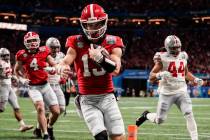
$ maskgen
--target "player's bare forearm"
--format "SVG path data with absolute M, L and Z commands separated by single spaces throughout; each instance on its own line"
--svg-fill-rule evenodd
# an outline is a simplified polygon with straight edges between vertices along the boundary
M 152 83 L 154 83 L 157 79 L 158 81 L 156 74 L 157 76 L 157 74 L 162 68 L 162 63 L 160 62 L 156 62 L 153 68 L 150 73 L 149 77 L 149 81 Z
M 47 60 L 47 61 L 51 67 L 52 66 L 55 67 L 56 65 L 56 63 L 54 59 L 51 55 L 48 55 Z
M 115 76 L 119 74 L 121 66 L 121 59 L 117 56 L 113 55 L 111 56 L 112 60 L 116 63 L 116 68 L 112 73 L 113 76 Z
M 22 70 L 22 66 L 21 62 L 17 61 L 14 68 L 14 72 L 17 78 L 22 77 L 23 77 L 23 75 L 21 71 Z
M 190 72 L 189 71 L 187 66 L 185 69 L 185 76 L 186 74 L 185 78 L 189 81 L 194 81 L 196 77 Z
M 196 77 L 190 72 L 188 71 L 186 75 L 186 79 L 190 81 L 194 81 Z
M 157 81 L 156 74 L 158 73 L 150 73 L 149 77 L 149 81 L 152 83 L 155 83 L 153 82 Z
M 59 65 L 63 66 L 67 65 L 71 65 L 75 59 L 76 57 L 76 52 L 73 48 L 69 48 L 66 55 L 63 59 L 59 64 Z
M 115 76 L 119 74 L 121 67 L 121 62 L 122 50 L 120 48 L 117 48 L 113 49 L 111 56 L 111 58 L 116 64 L 116 68 L 113 72 L 112 75 Z

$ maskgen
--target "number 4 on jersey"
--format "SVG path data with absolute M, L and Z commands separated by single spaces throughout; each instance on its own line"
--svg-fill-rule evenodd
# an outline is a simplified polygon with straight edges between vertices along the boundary
M 184 62 L 182 61 L 180 61 L 179 67 L 177 71 L 177 67 L 175 62 L 170 62 L 168 69 L 169 72 L 173 74 L 172 75 L 173 77 L 177 77 L 179 72 L 180 74 L 181 72 L 181 76 L 184 76 L 184 70 L 185 72 L 184 67 Z
M 34 57 L 30 64 L 30 68 L 32 68 L 34 70 L 38 70 L 38 68 L 37 59 L 35 58 Z

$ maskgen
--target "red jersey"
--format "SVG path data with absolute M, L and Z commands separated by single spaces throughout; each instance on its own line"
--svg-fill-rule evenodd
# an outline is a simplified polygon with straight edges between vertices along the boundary
M 112 78 L 112 74 L 106 72 L 102 67 L 98 65 L 91 59 L 90 58 L 88 49 L 90 48 L 90 42 L 86 41 L 86 39 L 81 35 L 73 35 L 75 36 L 70 36 L 67 38 L 66 47 L 70 47 L 74 49 L 75 50 L 77 54 L 76 58 L 74 62 L 75 68 L 77 75 L 79 89 L 79 93 L 84 95 L 91 94 L 100 94 L 109 93 L 114 91 L 114 88 Z M 110 35 L 106 35 L 102 42 L 101 43 L 96 45 L 99 45 L 103 47 L 111 54 L 113 48 L 122 48 L 125 46 L 124 45 L 121 38 L 117 36 Z
M 34 85 L 38 85 L 42 84 L 46 82 L 48 78 L 48 74 L 44 69 L 47 65 L 46 59 L 47 61 L 47 56 L 50 55 L 50 50 L 47 46 L 43 46 L 38 48 L 38 52 L 34 54 L 31 54 L 26 51 L 27 50 L 19 50 L 16 55 L 16 61 L 18 61 L 22 62 L 24 72 L 26 76 L 30 81 L 30 84 Z

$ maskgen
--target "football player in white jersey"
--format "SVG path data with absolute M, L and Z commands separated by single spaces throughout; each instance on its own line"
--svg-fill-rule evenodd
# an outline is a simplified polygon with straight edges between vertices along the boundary
M 48 73 L 48 82 L 49 82 L 51 87 L 56 94 L 58 101 L 60 109 L 60 113 L 63 113 L 65 110 L 65 100 L 63 92 L 61 89 L 60 83 L 61 77 L 58 75 L 54 73 L 54 68 L 52 67 L 46 67 L 45 69 Z M 66 56 L 60 50 L 61 46 L 59 41 L 58 39 L 54 37 L 49 37 L 46 42 L 46 46 L 48 46 L 49 47 L 51 51 L 51 55 L 54 59 L 56 63 L 58 63 Z M 41 136 L 41 130 L 39 126 L 39 124 L 37 124 L 37 126 L 35 130 L 34 131 L 34 135 L 38 138 L 42 137 Z M 45 105 L 46 111 L 46 115 L 48 118 L 49 112 L 49 108 L 46 106 Z
M 33 125 L 26 125 L 23 119 L 23 115 L 21 114 L 20 107 L 18 103 L 17 97 L 13 89 L 12 88 L 11 83 L 12 73 L 12 69 L 10 63 L 10 53 L 8 49 L 4 48 L 0 48 L 0 88 L 0 112 L 4 112 L 7 102 L 12 106 L 14 113 L 14 115 L 17 121 L 19 122 L 20 126 L 19 130 L 22 132 L 24 132 L 33 128 Z
M 63 92 L 60 85 L 61 78 L 60 75 L 56 74 L 51 74 L 49 73 L 48 77 L 48 81 L 50 84 L 52 88 L 56 94 L 59 104 L 60 108 L 60 113 L 64 112 L 65 110 L 65 100 Z M 60 63 L 61 60 L 65 57 L 64 52 L 63 54 L 60 50 L 61 46 L 59 41 L 58 39 L 54 37 L 49 37 L 51 38 L 48 38 L 46 42 L 46 46 L 48 46 L 51 50 L 51 55 L 54 59 L 57 64 Z
M 157 52 L 154 57 L 155 64 L 150 74 L 149 80 L 152 82 L 159 80 L 158 93 L 159 91 L 159 99 L 156 113 L 151 113 L 147 110 L 142 113 L 140 117 L 136 121 L 136 125 L 139 126 L 144 122 L 148 120 L 154 123 L 159 124 L 163 123 L 167 119 L 167 114 L 172 105 L 175 104 L 180 110 L 184 116 L 186 120 L 188 130 L 192 140 L 198 140 L 198 136 L 197 127 L 192 110 L 192 105 L 191 100 L 187 92 L 187 85 L 185 79 L 193 82 L 199 86 L 203 86 L 203 80 L 193 76 L 188 70 L 187 65 L 188 56 L 186 52 L 181 51 L 181 41 L 176 35 L 170 35 L 166 37 L 164 44 L 166 52 Z

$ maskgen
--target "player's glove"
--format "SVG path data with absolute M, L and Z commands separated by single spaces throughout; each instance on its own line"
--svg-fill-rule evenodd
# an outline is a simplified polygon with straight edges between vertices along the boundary
M 97 48 L 94 48 L 93 44 L 91 44 L 91 48 L 89 48 L 89 52 L 90 58 L 94 60 L 95 62 L 100 63 L 103 59 L 104 55 L 103 57 L 102 51 L 104 49 L 100 46 L 97 46 Z
M 53 75 L 56 73 L 56 68 L 54 67 L 45 67 L 44 70 L 50 74 Z
M 72 73 L 70 66 L 66 65 L 57 65 L 56 67 L 56 71 L 61 77 L 62 78 L 68 79 L 70 74 Z
M 204 83 L 204 81 L 203 80 L 199 78 L 195 78 L 194 81 L 194 83 L 198 85 L 198 86 L 202 86 Z
M 160 72 L 156 74 L 156 77 L 158 80 L 161 79 L 167 80 L 172 77 L 171 73 L 167 71 L 162 71 L 164 72 Z

